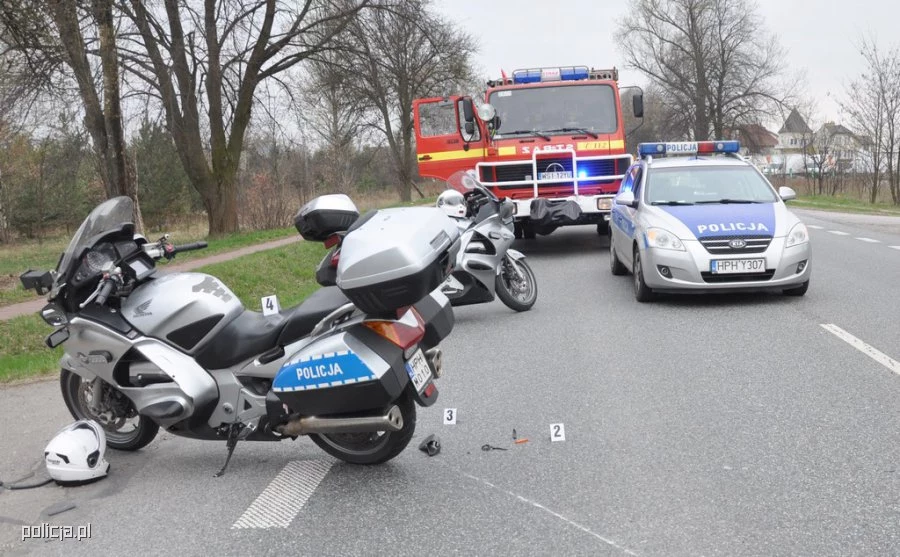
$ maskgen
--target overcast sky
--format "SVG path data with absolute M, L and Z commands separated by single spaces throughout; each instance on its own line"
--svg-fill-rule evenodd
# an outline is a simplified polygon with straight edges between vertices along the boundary
M 434 0 L 434 7 L 467 30 L 480 41 L 476 64 L 486 75 L 499 77 L 501 67 L 508 73 L 517 68 L 560 65 L 585 65 L 599 68 L 620 67 L 620 85 L 644 84 L 646 80 L 638 73 L 624 69 L 623 55 L 613 40 L 616 23 L 627 11 L 630 1 L 576 0 Z M 839 121 L 841 116 L 834 97 L 843 97 L 846 83 L 860 73 L 860 55 L 854 45 L 863 33 L 875 35 L 881 45 L 900 44 L 900 3 L 896 0 L 757 0 L 758 9 L 770 31 L 777 34 L 788 55 L 787 65 L 790 72 L 805 71 L 806 89 L 818 102 L 822 116 Z

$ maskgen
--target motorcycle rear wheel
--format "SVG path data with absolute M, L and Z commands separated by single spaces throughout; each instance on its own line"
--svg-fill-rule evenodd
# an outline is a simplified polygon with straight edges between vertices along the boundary
M 320 448 L 332 456 L 348 463 L 366 465 L 380 464 L 392 459 L 401 453 L 409 443 L 414 433 L 416 424 L 416 410 L 415 403 L 409 393 L 405 393 L 395 403 L 400 410 L 403 420 L 403 426 L 400 431 L 384 432 L 325 434 L 309 434 L 310 439 Z
M 102 416 L 95 414 L 88 399 L 93 397 L 93 382 L 84 380 L 78 375 L 63 368 L 60 377 L 60 383 L 63 399 L 72 416 L 77 420 L 94 420 L 103 427 L 108 448 L 125 451 L 137 451 L 152 442 L 160 427 L 148 417 L 138 415 L 132 402 L 105 382 L 103 385 L 105 393 L 111 401 L 120 408 L 113 408 L 108 405 Z M 132 420 L 131 428 L 124 427 L 127 420 Z M 116 423 L 111 423 L 114 419 Z
M 535 304 L 537 296 L 537 286 L 535 277 L 527 261 L 523 260 L 514 261 L 508 255 L 502 260 L 500 273 L 496 277 L 495 287 L 497 295 L 502 302 L 510 308 L 518 312 L 527 311 Z

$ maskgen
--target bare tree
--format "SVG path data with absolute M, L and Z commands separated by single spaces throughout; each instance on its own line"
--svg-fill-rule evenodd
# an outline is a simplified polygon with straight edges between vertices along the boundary
M 716 137 L 722 137 L 725 131 L 741 124 L 762 121 L 772 110 L 772 105 L 785 101 L 778 80 L 782 72 L 783 53 L 776 39 L 767 32 L 754 4 L 737 0 L 633 0 L 629 12 L 619 25 L 616 37 L 622 46 L 628 64 L 643 73 L 667 93 L 666 103 L 690 118 L 694 140 L 706 140 L 712 132 Z
M 364 143 L 368 135 L 367 117 L 370 112 L 370 105 L 367 99 L 357 93 L 357 88 L 352 81 L 355 76 L 343 70 L 340 64 L 341 51 L 329 51 L 320 54 L 308 62 L 309 77 L 304 92 L 304 97 L 298 113 L 300 119 L 312 132 L 322 145 L 327 162 L 327 175 L 323 178 L 331 190 L 348 193 L 356 181 L 359 170 L 355 160 L 358 145 Z
M 885 51 L 879 48 L 874 39 L 863 38 L 860 43 L 860 52 L 865 62 L 865 66 L 858 79 L 852 80 L 845 90 L 845 100 L 840 104 L 849 118 L 853 129 L 872 148 L 872 180 L 870 190 L 870 201 L 874 203 L 877 199 L 880 183 L 886 173 L 892 199 L 895 204 L 900 204 L 900 50 L 895 46 Z
M 389 9 L 371 10 L 355 21 L 344 37 L 346 56 L 342 57 L 341 66 L 355 94 L 365 99 L 373 107 L 376 117 L 372 124 L 387 140 L 398 179 L 397 189 L 402 200 L 410 200 L 416 168 L 413 127 L 412 102 L 417 98 L 449 94 L 458 84 L 470 80 L 469 58 L 476 48 L 475 39 L 430 11 L 428 0 L 406 0 Z
M 643 92 L 644 104 L 644 116 L 642 120 L 634 118 L 631 111 L 624 111 L 624 121 L 627 134 L 626 139 L 626 144 L 628 152 L 636 152 L 638 143 L 665 140 L 689 139 L 692 124 L 684 113 L 679 112 L 675 106 L 669 104 L 669 97 L 663 89 L 652 82 Z M 637 93 L 637 89 L 623 89 L 622 100 L 622 106 L 629 106 L 633 95 Z
M 332 39 L 364 8 L 376 0 L 306 0 L 296 3 L 286 3 L 275 0 L 204 0 L 203 4 L 174 0 L 164 0 L 162 7 L 137 0 L 121 0 L 121 9 L 134 24 L 136 32 L 128 37 L 122 48 L 127 71 L 138 77 L 164 107 L 168 129 L 172 134 L 188 176 L 206 205 L 211 235 L 224 234 L 238 230 L 237 178 L 244 141 L 260 85 L 267 80 L 278 80 L 280 75 L 310 56 L 328 47 Z M 201 126 L 208 128 L 209 146 L 205 142 Z
M 122 119 L 116 24 L 113 0 L 92 0 L 88 3 L 62 0 L 42 0 L 38 1 L 10 0 L 4 2 L 0 11 L 0 26 L 11 56 L 16 55 L 31 71 L 30 84 L 38 90 L 42 87 L 53 88 L 59 78 L 73 78 L 84 112 L 84 124 L 91 138 L 106 196 L 129 195 L 135 202 L 137 223 L 140 228 L 139 204 L 132 175 L 129 171 Z

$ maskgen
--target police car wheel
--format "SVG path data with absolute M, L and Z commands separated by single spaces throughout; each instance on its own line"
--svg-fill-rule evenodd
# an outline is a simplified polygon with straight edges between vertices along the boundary
M 783 290 L 783 294 L 790 296 L 795 296 L 797 297 L 804 296 L 807 291 L 809 287 L 809 280 L 797 287 Z
M 653 298 L 653 292 L 647 285 L 644 279 L 642 267 L 642 263 L 639 249 L 635 248 L 634 253 L 633 279 L 634 294 L 637 301 L 643 303 L 651 301 Z

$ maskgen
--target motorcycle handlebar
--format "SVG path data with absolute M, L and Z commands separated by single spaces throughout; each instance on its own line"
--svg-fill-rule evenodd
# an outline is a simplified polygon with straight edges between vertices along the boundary
M 204 249 L 208 247 L 208 243 L 204 241 L 199 241 L 201 242 L 197 242 L 176 246 L 173 247 L 173 253 L 176 253 Z
M 101 287 L 95 301 L 98 305 L 102 305 L 106 303 L 108 297 L 112 292 L 115 286 L 115 281 L 111 279 L 107 279 L 105 283 Z

